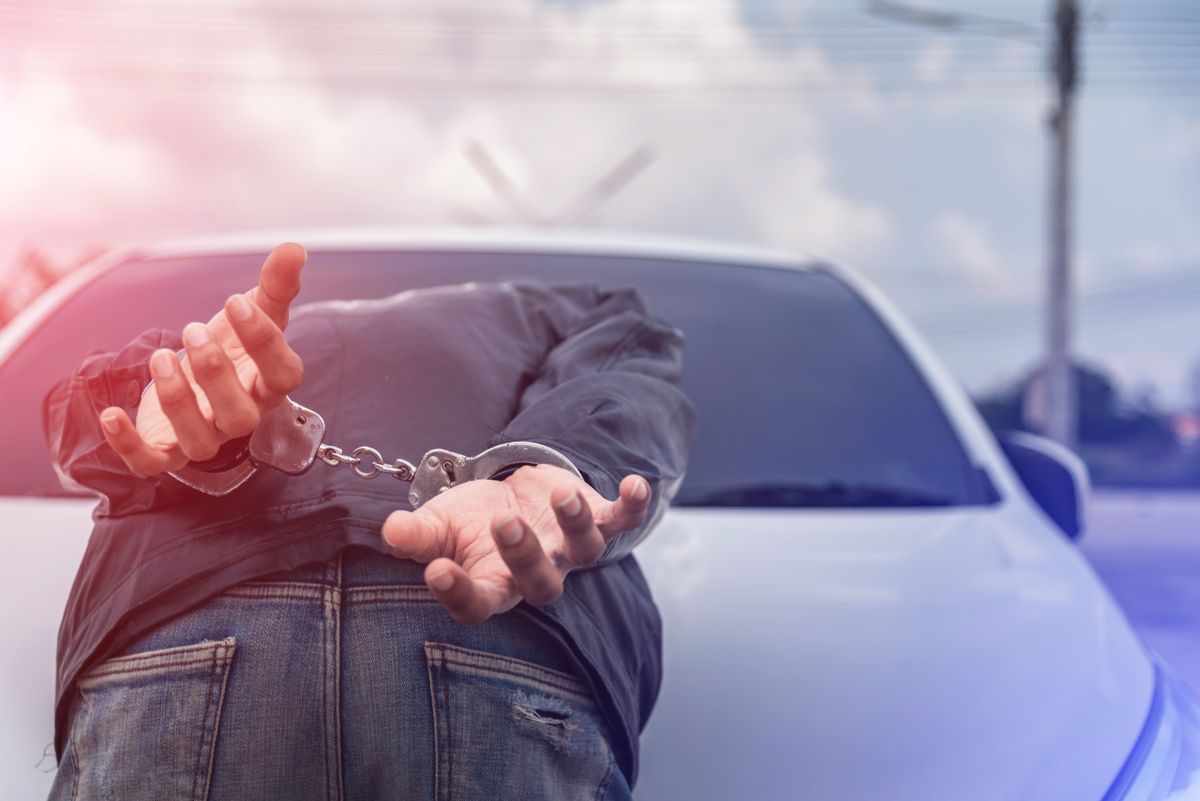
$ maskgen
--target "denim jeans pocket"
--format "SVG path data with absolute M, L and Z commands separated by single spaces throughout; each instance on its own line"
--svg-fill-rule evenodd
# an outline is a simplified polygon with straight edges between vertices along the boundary
M 523 660 L 442 643 L 426 642 L 424 648 L 432 703 L 435 744 L 435 801 L 478 801 L 482 799 L 560 800 L 604 798 L 616 767 L 601 719 L 585 685 L 573 676 Z
M 73 719 L 63 767 L 51 798 L 83 800 L 185 799 L 202 801 L 207 797 L 225 687 L 236 646 L 234 638 L 120 656 L 101 663 L 84 674 L 78 683 L 79 700 Z

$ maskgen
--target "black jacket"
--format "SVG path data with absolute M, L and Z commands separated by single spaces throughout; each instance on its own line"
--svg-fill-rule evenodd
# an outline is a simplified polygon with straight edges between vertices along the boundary
M 659 615 L 630 550 L 658 519 L 682 477 L 694 425 L 693 408 L 678 388 L 683 340 L 680 332 L 651 316 L 637 291 L 602 292 L 588 286 L 470 284 L 413 291 L 377 301 L 318 303 L 297 309 L 286 335 L 305 363 L 305 380 L 292 397 L 322 414 L 327 424 L 326 441 L 348 448 L 368 443 L 390 457 L 414 459 L 435 446 L 471 455 L 500 442 L 532 439 L 567 454 L 601 495 L 615 499 L 619 480 L 628 472 L 644 475 L 654 489 L 654 505 L 645 527 L 619 537 L 600 566 L 570 574 L 561 599 L 546 607 L 518 606 L 514 613 L 528 615 L 569 650 L 606 711 L 618 760 L 631 782 L 636 778 L 637 738 L 655 700 L 661 676 L 661 637 Z M 135 478 L 102 439 L 97 414 L 108 405 L 122 406 L 132 415 L 149 378 L 148 358 L 157 347 L 180 348 L 177 334 L 151 330 L 116 354 L 95 355 L 47 395 L 44 410 L 45 429 L 60 477 L 101 495 L 91 537 L 69 598 L 59 634 L 55 748 L 61 757 L 74 682 L 81 672 L 166 620 L 243 581 L 333 558 L 345 547 L 358 544 L 382 551 L 379 526 L 392 510 L 407 507 L 407 485 L 382 477 L 370 483 L 320 464 L 295 479 L 264 468 L 231 495 L 209 498 L 166 477 Z

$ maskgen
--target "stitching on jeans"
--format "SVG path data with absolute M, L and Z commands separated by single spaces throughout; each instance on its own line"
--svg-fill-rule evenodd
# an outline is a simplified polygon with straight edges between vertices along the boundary
M 323 657 L 328 664 L 332 681 L 332 688 L 326 687 L 327 700 L 325 713 L 327 717 L 325 730 L 326 750 L 331 754 L 335 775 L 330 777 L 333 783 L 330 789 L 332 801 L 342 801 L 342 762 L 340 748 L 340 707 L 341 696 L 340 663 L 341 623 L 340 608 L 341 604 L 342 554 L 339 554 L 334 564 L 329 565 L 327 576 L 333 584 L 325 588 L 322 606 L 323 617 L 328 620 L 332 635 L 331 642 L 323 643 Z
M 442 643 L 435 643 L 443 652 L 443 658 L 447 661 L 458 665 L 498 670 L 509 674 L 537 680 L 550 684 L 562 684 L 564 689 L 574 689 L 586 691 L 586 685 L 573 675 L 521 659 Z M 500 663 L 506 667 L 495 667 L 495 663 Z
M 301 593 L 305 592 L 312 593 L 322 593 L 327 584 L 323 582 L 277 581 L 252 581 L 242 582 L 234 587 L 229 591 L 249 591 L 272 590 L 282 592 Z
M 195 764 L 193 770 L 193 782 L 190 796 L 193 801 L 200 801 L 197 797 L 197 786 L 199 779 L 201 758 L 203 753 L 206 734 L 207 722 L 212 703 L 212 691 L 215 684 L 217 661 L 219 647 L 213 650 L 210 661 L 211 663 L 206 701 L 203 715 L 200 722 L 200 735 L 197 747 Z
M 210 663 L 211 659 L 207 657 L 202 659 L 184 662 L 140 666 L 89 674 L 86 678 L 79 681 L 80 685 L 85 686 L 93 684 L 92 679 L 136 674 L 162 670 L 168 670 L 205 665 Z
M 289 600 L 317 604 L 321 603 L 324 590 L 315 595 L 302 595 L 298 593 L 281 592 L 273 593 L 268 591 L 254 592 L 244 592 L 236 590 L 232 590 L 224 593 L 219 597 L 239 598 L 253 600 Z
M 412 600 L 417 601 L 436 600 L 425 585 L 407 584 L 397 585 L 378 585 L 346 588 L 345 593 L 347 602 L 353 601 L 357 603 L 368 602 L 375 600 Z
M 324 653 L 328 636 L 328 620 L 323 610 L 321 621 L 321 637 L 322 649 L 321 672 L 322 702 L 322 713 L 327 719 L 329 702 L 328 695 L 328 656 Z M 330 784 L 329 753 L 327 728 L 329 723 L 326 718 L 326 735 L 323 747 L 325 795 L 327 800 L 330 796 Z
M 595 797 L 596 801 L 600 801 L 606 796 L 613 779 L 615 764 L 615 759 L 609 747 L 606 773 L 599 784 Z M 607 744 L 607 738 L 604 739 Z
M 183 646 L 177 646 L 110 658 L 96 667 L 99 669 L 126 663 L 154 660 L 162 661 L 164 665 L 174 664 L 171 659 L 178 656 L 187 655 L 189 651 L 202 652 L 206 661 L 210 650 L 220 642 L 210 640 L 202 642 Z
M 342 678 L 341 670 L 342 614 L 343 591 L 342 586 L 344 579 L 344 565 L 345 551 L 338 553 L 338 587 L 336 591 L 337 606 L 335 611 L 338 616 L 338 635 L 337 648 L 335 654 L 335 663 L 337 670 L 337 692 L 338 706 L 335 720 L 336 730 L 336 745 L 338 749 L 338 797 L 340 801 L 344 798 L 344 763 L 342 747 L 341 714 L 341 696 Z
M 443 706 L 446 711 L 446 720 L 444 725 L 446 740 L 446 753 L 445 757 L 447 777 L 446 784 L 446 797 L 448 801 L 453 783 L 454 758 L 453 733 L 451 724 L 452 716 L 449 709 L 449 679 L 448 672 L 443 669 L 442 674 L 441 686 L 443 699 Z
M 236 586 L 239 588 L 274 588 L 316 591 L 322 590 L 326 586 L 324 582 L 316 581 L 282 580 L 269 580 L 247 581 Z
M 79 689 L 80 703 L 75 720 L 72 723 L 72 728 L 70 738 L 70 746 L 72 750 L 72 757 L 74 770 L 71 797 L 71 801 L 77 801 L 80 786 L 81 770 L 78 737 L 81 724 L 86 720 L 90 702 L 86 694 Z
M 357 599 L 352 601 L 353 606 L 396 604 L 415 604 L 436 605 L 440 603 L 431 597 L 427 599 L 417 598 L 408 599 L 386 598 L 379 598 Z
M 211 780 L 215 762 L 216 741 L 219 734 L 219 723 L 223 710 L 223 705 L 227 683 L 231 667 L 232 652 L 236 650 L 236 646 L 230 646 L 227 641 L 221 645 L 221 664 L 219 668 L 221 677 L 216 709 L 212 724 L 212 733 L 209 748 L 209 757 L 203 792 L 203 801 L 207 801 L 208 795 L 211 789 Z M 225 658 L 227 649 L 229 653 L 229 658 Z
M 426 655 L 426 663 L 429 686 L 433 729 L 432 736 L 434 747 L 434 801 L 441 801 L 442 797 L 440 791 L 442 782 L 441 777 L 442 764 L 440 757 L 441 748 L 439 719 L 436 688 L 435 669 L 435 664 L 431 656 L 431 648 L 430 643 L 425 643 L 424 648 Z
M 560 678 L 569 682 L 578 683 L 578 679 L 570 674 L 532 662 L 504 655 L 472 649 L 445 643 L 434 643 L 451 662 L 456 659 L 468 664 L 473 658 L 483 662 L 501 662 L 512 665 L 515 669 L 532 668 L 536 672 L 544 672 L 556 678 Z

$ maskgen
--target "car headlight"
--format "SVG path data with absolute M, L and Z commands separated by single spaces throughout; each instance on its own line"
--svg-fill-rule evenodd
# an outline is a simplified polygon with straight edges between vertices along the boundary
M 1104 801 L 1200 801 L 1200 703 L 1176 677 L 1155 660 L 1154 692 L 1145 724 L 1128 758 L 1104 797 Z

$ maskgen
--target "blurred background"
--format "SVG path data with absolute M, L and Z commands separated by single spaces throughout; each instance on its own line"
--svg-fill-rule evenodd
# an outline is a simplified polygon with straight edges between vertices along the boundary
M 1083 548 L 1145 635 L 1200 686 L 1200 590 L 1195 589 L 1200 550 L 1200 323 L 1200 6 L 1186 0 L 1084 1 L 1069 35 L 1050 0 L 877 2 L 750 0 L 423 0 L 323 3 L 307 0 L 0 0 L 0 323 L 9 319 L 45 289 L 95 253 L 142 240 L 281 226 L 457 223 L 567 225 L 669 232 L 793 248 L 859 270 L 875 282 L 915 321 L 997 429 L 1047 429 L 1046 335 L 1056 209 L 1065 209 L 1074 230 L 1058 264 L 1069 268 L 1070 370 L 1077 400 L 1070 442 L 1088 462 L 1097 490 Z M 1054 111 L 1069 95 L 1074 120 L 1061 163 L 1053 160 Z M 1056 164 L 1071 168 L 1071 205 L 1057 205 L 1052 190 Z

